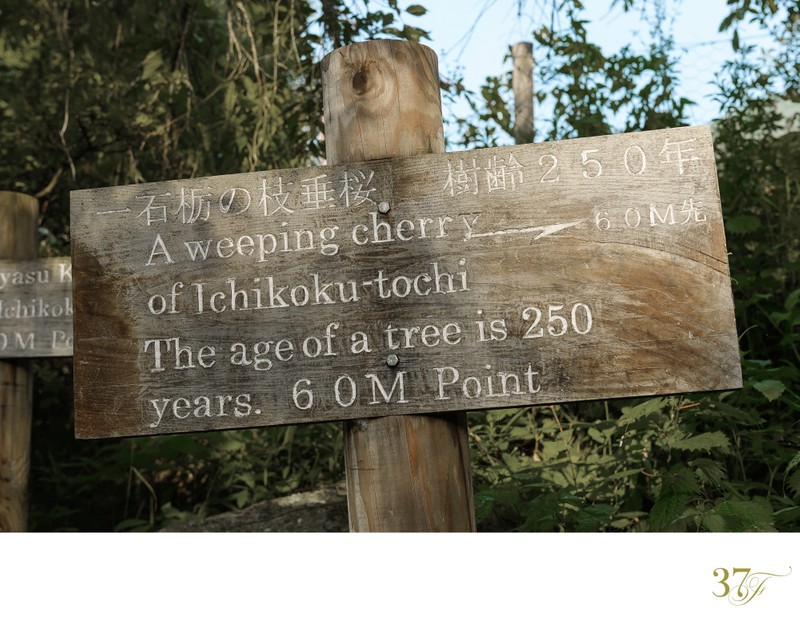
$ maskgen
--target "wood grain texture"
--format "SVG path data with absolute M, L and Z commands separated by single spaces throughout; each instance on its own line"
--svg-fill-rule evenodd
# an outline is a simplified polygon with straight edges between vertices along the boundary
M 151 434 L 504 407 L 579 400 L 739 388 L 742 383 L 724 232 L 710 132 L 705 126 L 499 148 L 81 191 L 72 193 L 76 430 L 80 437 Z
M 0 357 L 43 357 L 72 356 L 72 300 L 71 259 L 67 257 L 52 257 L 30 261 L 18 261 L 0 260 Z
M 404 41 L 384 40 L 366 42 L 340 48 L 326 56 L 322 62 L 326 149 L 327 161 L 333 165 L 394 157 L 444 152 L 444 142 L 437 58 L 430 48 Z
M 523 144 L 533 142 L 534 138 L 533 70 L 532 42 L 518 42 L 512 46 L 512 58 L 513 62 L 512 83 L 514 95 L 514 136 L 516 144 Z
M 28 507 L 28 478 L 30 466 L 30 443 L 32 416 L 32 393 L 33 377 L 29 360 L 23 359 L 0 360 L 0 532 L 18 532 L 26 530 Z M 29 260 L 37 256 L 36 232 L 38 215 L 38 201 L 30 196 L 13 192 L 0 191 L 0 259 Z
M 344 427 L 348 514 L 351 531 L 385 532 L 390 531 L 475 531 L 475 523 L 466 419 L 462 412 L 446 415 L 391 416 L 363 421 L 347 421 Z M 326 153 L 330 164 L 444 152 L 437 58 L 427 47 L 404 42 L 383 41 L 349 46 L 333 52 L 323 60 L 323 87 L 326 128 Z M 395 218 L 412 217 L 395 213 Z

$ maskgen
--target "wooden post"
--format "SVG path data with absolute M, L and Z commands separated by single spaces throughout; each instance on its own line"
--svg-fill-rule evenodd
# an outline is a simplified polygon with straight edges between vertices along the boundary
M 534 138 L 533 111 L 533 67 L 532 42 L 520 42 L 512 45 L 513 68 L 512 81 L 515 99 L 514 135 L 516 144 L 524 144 L 533 142 Z
M 464 413 L 430 416 L 395 416 L 345 423 L 345 455 L 350 531 L 475 531 L 475 522 L 466 421 Z M 330 164 L 444 152 L 444 143 L 437 59 L 433 51 L 421 45 L 402 41 L 371 41 L 337 49 L 323 59 L 323 90 L 327 159 Z
M 27 489 L 30 464 L 30 441 L 32 417 L 32 389 L 33 377 L 29 360 L 25 359 L 0 360 L 0 532 L 26 531 L 28 500 Z M 28 260 L 37 257 L 36 229 L 38 214 L 38 202 L 34 197 L 14 192 L 0 191 L 0 259 Z

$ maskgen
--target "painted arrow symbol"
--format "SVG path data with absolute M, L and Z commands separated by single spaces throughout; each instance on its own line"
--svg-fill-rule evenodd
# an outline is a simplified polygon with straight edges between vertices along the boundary
M 472 232 L 472 227 L 477 219 L 476 217 L 471 224 L 464 218 L 465 223 L 467 227 L 467 233 L 464 239 L 466 241 L 477 238 L 505 236 L 507 235 L 540 232 L 532 240 L 537 240 L 543 237 L 551 235 L 571 227 L 577 226 L 583 223 L 584 219 L 571 222 L 542 226 L 519 228 L 511 228 L 503 230 L 481 233 Z
M 130 208 L 127 207 L 122 209 L 113 209 L 100 211 L 96 211 L 95 215 L 103 215 L 110 214 L 125 213 L 132 212 Z

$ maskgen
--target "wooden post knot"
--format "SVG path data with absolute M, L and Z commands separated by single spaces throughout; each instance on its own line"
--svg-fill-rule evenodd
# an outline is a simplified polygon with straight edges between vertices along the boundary
M 351 82 L 353 91 L 359 96 L 366 94 L 375 82 L 374 77 L 375 72 L 371 72 L 371 67 L 374 66 L 374 61 L 370 60 L 363 60 L 360 66 L 354 71 Z M 370 80 L 372 76 L 373 80 L 371 82 Z

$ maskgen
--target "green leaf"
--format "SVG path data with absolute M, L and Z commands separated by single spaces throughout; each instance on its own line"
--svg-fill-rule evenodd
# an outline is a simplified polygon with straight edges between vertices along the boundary
M 786 480 L 786 484 L 792 492 L 793 496 L 797 496 L 800 495 L 800 469 L 790 474 Z
M 701 458 L 696 460 L 692 463 L 695 468 L 695 474 L 701 483 L 708 483 L 718 487 L 722 481 L 726 478 L 726 473 L 725 468 L 721 463 L 705 458 Z
M 429 32 L 419 28 L 406 25 L 402 31 L 402 36 L 409 41 L 418 42 L 423 39 L 429 38 Z
M 736 13 L 731 13 L 722 20 L 719 27 L 719 32 L 723 32 L 729 28 L 733 22 L 734 18 L 736 17 Z
M 701 526 L 710 532 L 725 532 L 726 528 L 726 523 L 724 518 L 712 511 L 701 516 Z
M 251 490 L 255 488 L 256 484 L 255 474 L 250 471 L 241 473 L 238 479 L 245 484 L 245 486 Z
M 773 531 L 772 518 L 773 514 L 772 507 L 765 498 L 755 498 L 751 500 L 719 500 L 716 505 L 716 512 L 725 519 L 727 530 L 736 532 L 753 531 Z
M 635 468 L 633 469 L 628 469 L 614 473 L 608 475 L 603 478 L 606 482 L 612 482 L 623 479 L 628 478 L 632 478 L 638 475 L 642 472 L 640 468 Z
M 669 398 L 656 397 L 647 400 L 640 404 L 633 407 L 624 407 L 622 411 L 623 413 L 621 421 L 634 421 L 655 414 L 661 414 L 664 408 L 669 406 Z
M 667 495 L 660 498 L 651 509 L 649 517 L 650 531 L 664 531 L 670 529 L 683 515 L 684 508 L 690 496 L 685 494 L 679 495 Z
M 578 511 L 575 518 L 576 529 L 581 532 L 595 532 L 607 524 L 616 511 L 614 507 L 606 504 L 588 505 Z
M 606 444 L 606 436 L 602 433 L 593 427 L 588 429 L 588 435 L 595 441 L 600 444 Z
M 742 235 L 749 234 L 758 230 L 761 226 L 761 222 L 756 216 L 750 215 L 741 215 L 726 219 L 725 226 L 730 233 L 736 235 Z
M 796 289 L 796 290 L 790 293 L 785 302 L 785 307 L 786 311 L 792 311 L 795 307 L 800 301 L 800 289 Z
M 245 489 L 237 492 L 231 495 L 231 499 L 233 499 L 237 508 L 241 509 L 246 505 L 250 497 L 249 491 Z
M 421 16 L 427 14 L 427 9 L 423 6 L 418 4 L 414 4 L 409 6 L 406 10 L 406 12 L 412 15 L 417 16 Z
M 158 73 L 163 67 L 163 60 L 160 50 L 153 50 L 148 53 L 142 63 L 142 71 L 141 78 L 146 81 Z
M 800 465 L 800 452 L 797 452 L 787 466 L 786 473 L 787 475 L 792 472 L 793 469 Z
M 773 521 L 775 525 L 787 531 L 797 531 L 800 524 L 800 506 L 794 506 L 776 511 L 773 515 Z
M 699 484 L 693 472 L 682 465 L 677 465 L 669 472 L 664 474 L 663 478 L 661 495 L 673 495 L 671 496 L 681 495 L 696 494 L 700 492 Z
M 753 384 L 753 387 L 771 402 L 779 398 L 783 394 L 786 389 L 785 385 L 781 382 L 776 380 L 763 380 Z
M 520 471 L 524 469 L 523 462 L 520 458 L 516 456 L 511 454 L 503 453 L 501 457 L 503 461 L 511 472 L 514 473 Z
M 672 443 L 672 448 L 690 451 L 695 451 L 704 450 L 709 451 L 716 448 L 727 450 L 731 445 L 726 435 L 720 431 L 714 431 L 700 434 L 677 440 Z

